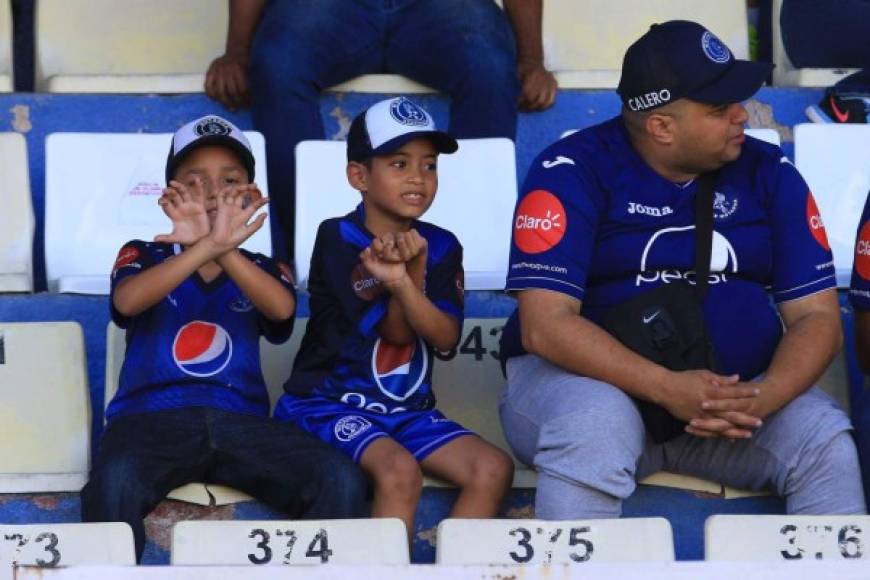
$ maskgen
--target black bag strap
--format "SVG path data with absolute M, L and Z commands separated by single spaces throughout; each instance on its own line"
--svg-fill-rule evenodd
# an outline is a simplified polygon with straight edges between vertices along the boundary
M 706 295 L 708 288 L 712 247 L 713 219 L 713 186 L 718 172 L 704 172 L 698 178 L 698 184 L 695 196 L 695 218 L 696 226 L 695 249 L 695 293 L 698 303 L 702 302 Z

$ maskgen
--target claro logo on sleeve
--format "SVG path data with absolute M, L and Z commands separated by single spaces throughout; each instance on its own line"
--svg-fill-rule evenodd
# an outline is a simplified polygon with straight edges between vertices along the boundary
M 545 190 L 534 190 L 527 195 L 518 206 L 514 226 L 514 240 L 518 248 L 522 251 L 529 254 L 537 254 L 548 250 L 556 246 L 562 239 L 567 229 L 567 220 L 563 205 L 555 195 Z
M 830 251 L 830 246 L 827 239 L 825 227 L 819 210 L 813 197 L 812 192 L 808 192 L 807 197 L 807 206 L 806 211 L 809 229 L 812 235 L 819 245 L 827 251 Z

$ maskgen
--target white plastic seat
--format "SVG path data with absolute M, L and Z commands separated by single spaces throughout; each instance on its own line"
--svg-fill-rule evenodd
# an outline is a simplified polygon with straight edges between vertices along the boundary
M 844 77 L 857 71 L 857 69 L 839 68 L 796 68 L 790 60 L 783 44 L 780 17 L 783 0 L 772 0 L 772 55 L 775 66 L 772 75 L 773 86 L 825 87 L 831 86 Z M 807 42 L 813 42 L 809 38 Z
M 3 200 L 3 210 L 0 214 L 0 292 L 32 292 L 32 245 L 35 227 L 29 180 L 28 159 L 25 139 L 20 133 L 0 133 L 0 196 Z
M 121 522 L 105 523 L 60 523 L 16 524 L 0 525 L 0 580 L 13 579 L 13 566 L 31 566 L 46 568 L 104 564 L 125 565 L 135 565 L 136 561 L 132 530 L 128 524 Z
M 0 92 L 9 92 L 13 90 L 12 31 L 11 0 L 0 0 Z
M 866 549 L 866 530 L 870 529 L 870 516 L 858 516 L 728 515 L 715 515 L 707 518 L 705 525 L 705 559 L 725 561 L 760 561 L 867 560 L 869 555 Z
M 171 232 L 171 223 L 156 203 L 165 185 L 164 169 L 172 134 L 124 134 L 52 133 L 46 139 L 45 221 L 45 262 L 49 289 L 54 291 L 90 294 L 108 294 L 110 286 L 110 273 L 119 249 L 130 239 L 152 240 L 156 234 Z M 256 162 L 256 180 L 264 194 L 268 195 L 264 139 L 259 132 L 245 132 L 252 146 Z M 271 236 L 267 223 L 241 246 L 246 249 L 271 255 Z
M 471 290 L 494 290 L 503 288 L 507 267 L 510 229 L 516 197 L 516 175 L 514 145 L 508 138 L 459 140 L 460 148 L 456 154 L 439 156 L 439 187 L 434 203 L 422 219 L 448 229 L 457 236 L 464 249 L 465 288 Z M 349 185 L 345 176 L 346 158 L 346 143 L 339 141 L 303 141 L 296 147 L 296 222 L 295 233 L 296 265 L 300 284 L 306 284 L 318 225 L 325 219 L 346 215 L 361 201 L 360 194 Z
M 0 493 L 79 491 L 87 480 L 89 469 L 91 420 L 89 391 L 86 370 L 84 343 L 81 326 L 74 322 L 40 322 L 36 323 L 0 323 L 0 409 L 0 423 L 3 427 L 3 436 L 0 440 Z
M 503 519 L 445 519 L 438 525 L 436 559 L 437 564 L 462 565 L 505 564 L 572 564 L 614 562 L 665 562 L 674 560 L 673 536 L 670 524 L 665 518 L 625 518 L 619 519 L 558 521 Z
M 204 75 L 212 59 L 224 52 L 228 15 L 228 3 L 209 0 L 129 0 L 122 2 L 110 0 L 40 0 L 35 7 L 35 73 L 37 90 L 55 92 L 146 93 L 179 93 L 202 92 Z
M 870 187 L 870 125 L 854 124 L 808 124 L 798 124 L 794 129 L 795 141 L 795 164 L 809 185 L 823 220 L 828 242 L 833 253 L 838 285 L 841 289 L 849 286 L 854 256 L 855 235 Z
M 555 74 L 561 88 L 615 88 L 618 84 L 624 54 L 629 45 L 646 32 L 651 24 L 674 19 L 694 20 L 704 25 L 717 35 L 733 52 L 737 58 L 747 58 L 748 52 L 747 12 L 744 2 L 700 2 L 696 0 L 624 0 L 617 2 L 606 0 L 548 0 L 544 2 L 543 37 L 546 64 Z
M 394 518 L 372 519 L 284 521 L 185 521 L 174 524 L 172 535 L 171 561 L 173 565 L 278 565 L 347 564 L 364 565 L 381 564 L 400 565 L 409 563 L 407 532 L 402 521 Z

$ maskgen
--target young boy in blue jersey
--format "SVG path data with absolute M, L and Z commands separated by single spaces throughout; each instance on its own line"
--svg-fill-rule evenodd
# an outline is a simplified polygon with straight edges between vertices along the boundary
M 317 232 L 309 278 L 311 318 L 284 395 L 276 408 L 276 417 L 296 423 L 341 450 L 358 462 L 374 483 L 373 517 L 401 517 L 410 535 L 422 486 L 422 470 L 456 484 L 461 490 L 450 517 L 494 517 L 512 479 L 513 467 L 510 457 L 437 411 L 431 385 L 433 349 L 447 351 L 457 344 L 463 319 L 463 289 L 462 248 L 453 233 L 417 219 L 430 207 L 437 189 L 437 155 L 457 151 L 457 143 L 450 135 L 436 130 L 430 115 L 409 100 L 401 97 L 376 103 L 352 122 L 347 145 L 349 183 L 362 194 L 362 203 L 348 215 L 323 221 Z
M 155 242 L 131 241 L 122 247 L 113 270 L 110 302 L 113 321 L 127 331 L 127 347 L 118 390 L 106 411 L 107 424 L 89 481 L 81 493 L 83 521 L 124 521 L 132 526 L 139 560 L 146 543 L 142 520 L 173 488 L 196 481 L 229 485 L 265 501 L 295 517 L 330 518 L 364 515 L 366 482 L 355 465 L 333 449 L 290 424 L 270 420 L 268 397 L 259 362 L 259 336 L 278 343 L 291 335 L 296 299 L 288 268 L 266 257 L 238 247 L 264 224 L 266 213 L 251 219 L 266 202 L 253 182 L 254 160 L 248 140 L 238 128 L 220 117 L 208 116 L 186 124 L 174 135 L 166 166 L 167 187 L 159 202 L 172 223 L 172 233 L 155 237 Z

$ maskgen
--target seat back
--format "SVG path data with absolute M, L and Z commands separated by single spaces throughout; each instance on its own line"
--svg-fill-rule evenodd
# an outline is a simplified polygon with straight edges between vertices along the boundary
M 833 254 L 838 286 L 845 289 L 849 286 L 854 256 L 854 247 L 857 228 L 870 187 L 870 125 L 858 124 L 800 124 L 795 127 L 795 164 L 809 185 L 822 218 L 828 242 Z M 811 222 L 812 227 L 819 225 Z
M 400 565 L 409 563 L 408 537 L 403 521 L 394 518 L 347 520 L 265 521 L 191 521 L 179 522 L 173 527 L 171 556 L 172 565 L 279 565 L 345 564 L 364 565 L 381 564 Z
M 650 24 L 675 19 L 694 20 L 704 25 L 717 35 L 733 52 L 737 58 L 748 58 L 748 35 L 746 7 L 744 2 L 699 2 L 695 0 L 623 0 L 619 2 L 604 0 L 548 0 L 544 3 L 543 26 L 543 38 L 546 66 L 555 73 L 561 88 L 615 88 L 619 81 L 624 53 L 633 42 L 648 30 Z
M 0 0 L 0 92 L 9 92 L 13 90 L 13 73 L 12 40 L 13 33 L 11 13 L 11 0 Z
M 81 327 L 75 322 L 35 322 L 31 323 L 0 323 L 0 408 L 0 423 L 3 427 L 4 437 L 0 438 L 0 493 L 14 493 L 64 491 L 79 491 L 87 480 L 89 470 L 91 417 L 83 335 Z
M 156 234 L 171 232 L 171 223 L 156 203 L 164 186 L 164 171 L 171 134 L 131 134 L 52 133 L 46 139 L 45 222 L 45 262 L 49 288 L 54 291 L 90 294 L 108 294 L 110 285 L 110 273 L 120 246 L 132 239 L 152 240 Z M 264 139 L 260 133 L 245 132 L 253 148 L 257 168 L 256 181 L 267 196 L 267 174 Z M 271 255 L 271 236 L 267 223 L 241 246 L 246 249 Z
M 665 562 L 674 560 L 673 534 L 669 522 L 663 518 L 626 518 L 620 519 L 564 521 L 501 519 L 478 520 L 472 519 L 445 519 L 438 525 L 436 558 L 437 564 L 464 565 L 505 564 L 571 564 L 615 562 Z
M 32 246 L 35 227 L 29 180 L 28 156 L 24 136 L 18 133 L 0 133 L 0 194 L 3 200 L 3 210 L 0 214 L 0 292 L 28 292 L 33 290 L 32 275 Z
M 503 289 L 509 252 L 510 226 L 516 200 L 516 168 L 513 142 L 504 138 L 460 140 L 459 153 L 452 155 L 444 155 L 439 158 L 439 187 L 435 201 L 422 219 L 447 229 L 457 236 L 464 249 L 465 288 L 471 290 Z M 296 265 L 300 284 L 306 284 L 318 225 L 325 219 L 348 214 L 360 201 L 360 194 L 349 185 L 345 176 L 346 158 L 346 143 L 337 141 L 304 141 L 296 147 L 296 218 L 295 233 Z
M 707 518 L 705 525 L 705 560 L 738 561 L 744 560 L 761 561 L 867 560 L 865 529 L 870 528 L 870 516 L 858 516 L 730 515 L 715 515 Z
M 111 0 L 39 0 L 35 10 L 35 81 L 38 90 L 52 92 L 164 93 L 202 92 L 205 72 L 212 59 L 223 54 L 228 20 L 228 3 L 209 0 L 126 0 L 122 2 Z
M 14 566 L 31 566 L 41 568 L 50 568 L 97 564 L 136 565 L 136 559 L 132 530 L 128 524 L 121 522 L 105 523 L 49 523 L 0 525 L 0 578 L 12 580 L 15 576 Z

